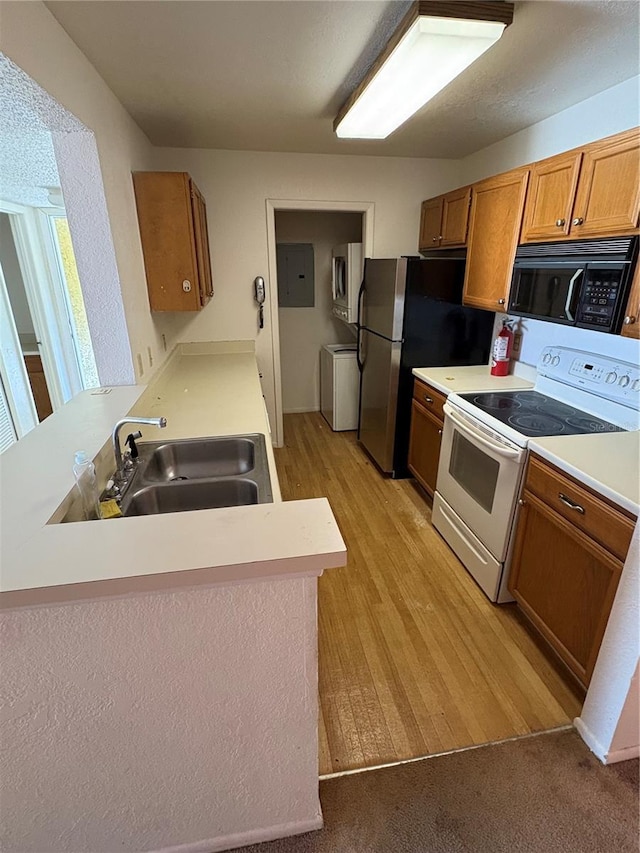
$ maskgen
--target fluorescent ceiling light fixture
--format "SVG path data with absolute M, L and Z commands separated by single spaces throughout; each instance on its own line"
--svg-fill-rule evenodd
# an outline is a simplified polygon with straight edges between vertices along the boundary
M 503 33 L 513 8 L 511 3 L 462 4 L 470 15 L 469 6 L 503 7 L 507 15 L 496 15 L 500 20 L 469 20 L 464 18 L 424 16 L 423 9 L 449 7 L 456 7 L 451 3 L 416 3 L 386 49 L 387 55 L 374 73 L 365 80 L 343 107 L 334 122 L 335 133 L 341 138 L 384 139 L 405 122 L 495 43 Z

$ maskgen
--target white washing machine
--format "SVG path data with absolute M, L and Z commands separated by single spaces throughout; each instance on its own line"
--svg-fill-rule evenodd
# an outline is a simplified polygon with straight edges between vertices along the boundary
M 334 431 L 356 430 L 358 423 L 359 372 L 357 364 L 355 344 L 332 344 L 323 346 L 321 350 L 321 412 Z

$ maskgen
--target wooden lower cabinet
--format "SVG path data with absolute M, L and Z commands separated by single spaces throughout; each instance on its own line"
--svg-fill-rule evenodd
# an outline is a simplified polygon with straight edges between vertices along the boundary
M 513 559 L 510 572 L 509 589 L 527 617 L 585 688 L 589 685 L 623 567 L 623 561 L 582 529 L 547 503 L 545 499 L 528 488 L 534 481 L 528 475 L 519 515 Z M 630 539 L 633 523 L 630 517 L 602 499 L 602 507 L 608 511 L 618 513 L 621 522 L 628 526 Z M 557 470 L 548 466 L 549 476 L 555 476 Z M 586 514 L 594 512 L 592 505 L 587 507 Z M 540 468 L 544 466 L 534 458 L 534 463 Z M 589 492 L 592 499 L 597 499 L 595 493 Z
M 409 469 L 421 486 L 432 496 L 435 492 L 442 435 L 443 421 L 426 409 L 414 399 L 412 403 L 412 410 L 408 465 Z

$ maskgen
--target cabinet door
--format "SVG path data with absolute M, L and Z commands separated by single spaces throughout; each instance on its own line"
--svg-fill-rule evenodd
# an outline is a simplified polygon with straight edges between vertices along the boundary
M 136 172 L 133 177 L 137 212 L 151 309 L 157 311 L 195 311 L 201 309 L 199 274 L 194 232 L 194 222 L 191 194 L 191 182 L 188 174 L 180 172 Z
M 414 401 L 412 403 L 412 411 L 408 463 L 409 469 L 424 489 L 432 496 L 435 492 L 442 435 L 443 423 Z
M 582 151 L 568 155 L 562 155 L 532 164 L 524 216 L 521 243 L 566 239 L 569 234 L 574 201 L 582 157 Z
M 572 220 L 571 238 L 579 238 L 626 234 L 636 232 L 640 210 L 640 131 L 635 129 L 607 140 L 595 143 L 585 149 Z
M 446 194 L 443 198 L 442 222 L 440 246 L 454 247 L 466 245 L 471 193 L 471 187 L 466 187 Z
M 525 614 L 585 687 L 589 684 L 622 569 L 622 563 L 531 494 L 525 490 L 524 501 L 518 522 L 515 547 L 509 582 L 509 589 Z
M 194 230 L 194 235 L 198 273 L 199 293 L 200 304 L 203 308 L 213 295 L 207 221 L 206 214 L 206 207 L 203 197 L 192 180 L 191 185 L 191 195 Z
M 640 336 L 640 262 L 637 262 L 633 281 L 627 302 L 626 311 L 622 329 L 622 335 L 638 339 Z
M 419 247 L 421 251 L 425 251 L 436 248 L 440 245 L 443 204 L 443 196 L 439 197 L 422 202 Z
M 518 169 L 483 181 L 473 186 L 469 227 L 467 259 L 463 298 L 464 304 L 493 311 L 506 310 L 513 264 L 519 236 L 529 173 L 529 169 Z

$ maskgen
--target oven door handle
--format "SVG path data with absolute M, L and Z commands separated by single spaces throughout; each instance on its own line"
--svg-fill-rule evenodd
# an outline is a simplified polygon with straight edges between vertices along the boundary
M 475 428 L 469 423 L 458 418 L 449 404 L 445 403 L 443 409 L 445 415 L 451 419 L 451 420 L 461 432 L 466 433 L 474 441 L 484 446 L 497 455 L 510 459 L 518 460 L 522 458 L 523 450 L 509 448 L 500 443 L 494 442 L 487 436 Z

